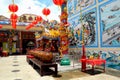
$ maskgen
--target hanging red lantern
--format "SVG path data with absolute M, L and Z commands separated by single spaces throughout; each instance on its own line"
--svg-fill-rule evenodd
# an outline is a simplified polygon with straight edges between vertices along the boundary
M 12 13 L 10 17 L 10 19 L 17 19 L 18 18 L 17 14 L 13 13 Z
M 54 4 L 59 6 L 63 6 L 62 5 L 64 2 L 64 0 L 53 0 Z
M 16 25 L 17 19 L 11 19 L 12 28 L 15 29 L 16 29 Z M 15 18 L 14 16 L 13 18 Z
M 38 21 L 42 21 L 42 17 L 41 16 L 37 16 L 36 19 Z
M 0 25 L 0 28 L 2 28 L 2 25 Z
M 18 10 L 18 6 L 15 4 L 10 4 L 8 7 L 11 12 L 17 12 Z
M 16 22 L 12 22 L 12 28 L 16 29 Z
M 46 16 L 48 16 L 50 13 L 50 9 L 48 8 L 44 8 L 42 11 L 42 13 Z
M 16 23 L 17 21 L 17 19 L 11 19 L 12 24 L 13 23 Z

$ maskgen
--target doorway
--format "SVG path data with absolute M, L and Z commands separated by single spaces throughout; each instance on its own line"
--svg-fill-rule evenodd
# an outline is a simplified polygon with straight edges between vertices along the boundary
M 26 54 L 27 53 L 27 49 L 31 49 L 35 48 L 35 41 L 34 40 L 24 39 L 22 42 L 22 54 Z

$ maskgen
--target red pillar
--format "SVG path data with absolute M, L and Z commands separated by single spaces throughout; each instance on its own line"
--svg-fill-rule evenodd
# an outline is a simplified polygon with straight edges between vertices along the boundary
M 82 48 L 82 56 L 81 63 L 82 61 L 81 65 L 82 63 L 81 71 L 85 71 L 86 69 L 86 56 L 85 49 L 85 45 L 83 43 Z

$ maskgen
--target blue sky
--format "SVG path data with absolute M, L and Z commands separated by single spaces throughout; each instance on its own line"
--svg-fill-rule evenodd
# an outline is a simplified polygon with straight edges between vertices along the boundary
M 15 4 L 17 4 L 19 8 L 19 10 L 15 13 L 19 16 L 23 14 L 34 14 L 42 16 L 44 20 L 45 19 L 46 21 L 46 18 L 42 13 L 43 8 L 47 7 L 48 8 L 49 8 L 51 12 L 50 15 L 49 14 L 47 18 L 50 20 L 55 20 L 59 21 L 59 16 L 61 12 L 59 8 L 57 8 L 59 7 L 55 5 L 52 0 L 14 0 Z M 10 3 L 11 5 L 12 1 L 13 0 L 0 0 L 0 15 L 3 15 L 9 18 L 11 13 L 10 14 L 8 7 Z

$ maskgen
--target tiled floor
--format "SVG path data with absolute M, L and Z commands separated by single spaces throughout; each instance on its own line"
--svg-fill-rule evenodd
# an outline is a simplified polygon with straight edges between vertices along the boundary
M 4 57 L 0 57 L 0 80 L 119 80 L 120 78 L 120 72 L 116 70 L 114 71 L 107 70 L 106 73 L 101 73 L 93 75 L 91 75 L 88 73 L 84 73 L 80 71 L 80 64 L 74 64 L 74 68 L 73 66 L 73 62 L 70 66 L 62 66 L 58 65 L 58 70 L 59 72 L 57 77 L 53 77 L 52 75 L 48 76 L 49 75 L 41 77 L 38 72 L 31 67 L 31 65 L 29 65 L 26 61 L 26 56 L 24 55 L 20 56 L 14 56 Z
M 38 73 L 30 66 L 26 63 L 26 59 L 25 56 L 10 56 L 8 57 L 4 57 L 0 58 L 0 80 L 39 80 L 40 77 Z

